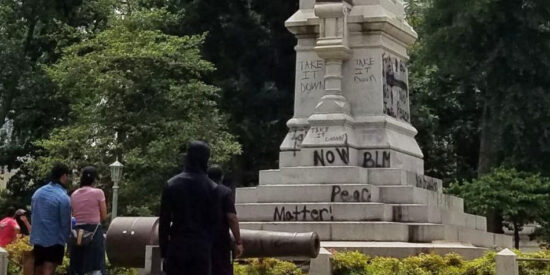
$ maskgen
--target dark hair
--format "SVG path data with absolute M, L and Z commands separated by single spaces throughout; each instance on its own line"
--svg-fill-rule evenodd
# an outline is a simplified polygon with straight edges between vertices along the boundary
M 14 216 L 16 211 L 15 207 L 11 206 L 9 206 L 6 211 L 6 216 L 12 217 Z
M 207 142 L 201 141 L 193 141 L 189 143 L 186 154 L 185 165 L 185 170 L 189 172 L 200 173 L 206 173 L 208 168 L 208 163 L 210 156 L 211 152 L 210 147 Z
M 83 168 L 82 173 L 80 180 L 80 186 L 91 186 L 95 181 L 98 175 L 97 169 L 95 167 L 91 166 L 86 166 L 88 167 Z
M 223 183 L 222 182 L 223 174 L 223 169 L 218 165 L 212 165 L 212 166 L 208 168 L 207 173 L 208 173 L 208 177 L 213 181 L 219 184 Z
M 64 164 L 60 163 L 56 163 L 53 167 L 51 171 L 51 179 L 54 180 L 58 180 L 64 175 L 68 175 L 71 173 L 68 167 Z

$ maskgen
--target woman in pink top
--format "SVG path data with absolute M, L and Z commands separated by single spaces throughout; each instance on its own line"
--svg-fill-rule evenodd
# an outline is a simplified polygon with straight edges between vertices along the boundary
M 98 174 L 96 167 L 88 166 L 83 169 L 81 177 L 80 188 L 73 192 L 71 196 L 71 201 L 72 213 L 76 220 L 76 229 L 83 229 L 89 232 L 95 232 L 93 240 L 88 246 L 78 246 L 74 245 L 71 249 L 69 274 L 105 274 L 105 256 L 103 231 L 101 227 L 101 222 L 107 218 L 107 210 L 104 192 L 100 189 L 93 187 Z
M 5 247 L 13 242 L 17 237 L 20 231 L 20 228 L 15 218 L 15 209 L 12 207 L 8 207 L 8 216 L 0 221 L 0 247 Z

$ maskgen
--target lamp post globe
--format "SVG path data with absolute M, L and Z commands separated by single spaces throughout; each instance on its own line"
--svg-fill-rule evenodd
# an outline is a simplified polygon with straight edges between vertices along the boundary
M 119 183 L 122 177 L 123 167 L 124 167 L 117 159 L 115 162 L 110 165 L 111 178 L 113 182 L 113 190 L 112 209 L 111 216 L 112 220 L 116 218 L 117 217 L 118 195 Z

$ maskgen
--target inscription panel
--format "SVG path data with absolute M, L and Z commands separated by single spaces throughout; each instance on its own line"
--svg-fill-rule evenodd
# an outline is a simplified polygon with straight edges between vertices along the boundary
M 324 89 L 324 83 L 325 65 L 323 61 L 313 50 L 309 51 L 301 51 L 297 52 L 296 68 L 295 75 L 295 100 L 294 117 L 301 118 L 307 118 L 312 114 L 315 107 L 323 95 Z
M 382 54 L 383 70 L 382 74 L 383 82 L 384 113 L 395 118 L 405 121 L 410 122 L 409 100 L 408 77 L 408 70 L 406 61 L 386 53 Z

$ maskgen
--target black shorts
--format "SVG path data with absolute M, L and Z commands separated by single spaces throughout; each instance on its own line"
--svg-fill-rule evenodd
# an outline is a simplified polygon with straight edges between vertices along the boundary
M 48 247 L 44 247 L 39 245 L 35 245 L 33 251 L 35 263 L 35 267 L 43 264 L 46 262 L 55 263 L 53 264 L 61 265 L 64 257 L 65 247 L 61 245 L 55 245 Z

